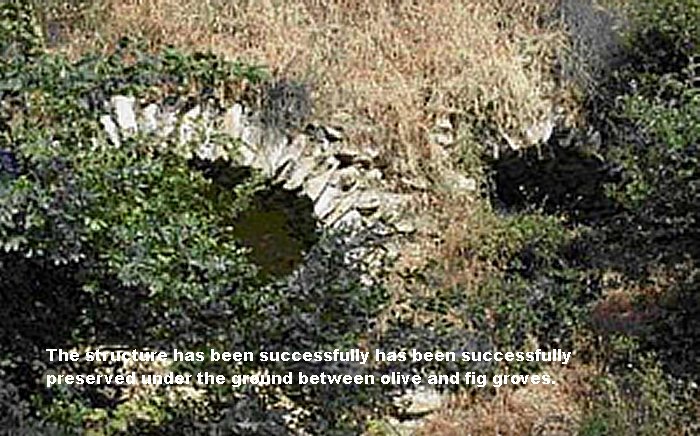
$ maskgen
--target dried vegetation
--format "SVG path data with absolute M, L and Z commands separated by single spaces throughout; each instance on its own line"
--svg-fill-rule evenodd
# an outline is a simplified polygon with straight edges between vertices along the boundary
M 557 83 L 553 68 L 564 42 L 553 0 L 389 1 L 309 0 L 289 2 L 253 1 L 110 0 L 102 2 L 93 2 L 80 13 L 61 13 L 60 17 L 71 17 L 70 21 L 49 21 L 57 49 L 76 55 L 87 51 L 105 50 L 123 35 L 136 37 L 155 47 L 167 44 L 186 49 L 212 50 L 230 57 L 269 66 L 278 77 L 287 77 L 309 84 L 314 91 L 318 116 L 345 129 L 352 141 L 359 146 L 373 146 L 402 159 L 391 159 L 392 167 L 399 172 L 416 171 L 422 168 L 422 160 L 431 154 L 428 133 L 438 118 L 450 114 L 503 135 L 524 140 L 528 127 L 547 118 L 556 104 L 572 105 L 571 92 Z

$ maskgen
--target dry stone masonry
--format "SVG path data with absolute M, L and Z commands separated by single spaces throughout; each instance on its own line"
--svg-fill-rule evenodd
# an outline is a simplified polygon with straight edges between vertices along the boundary
M 394 236 L 414 232 L 414 224 L 401 213 L 409 203 L 410 195 L 394 193 L 377 164 L 378 153 L 372 149 L 360 150 L 346 143 L 340 130 L 316 124 L 306 131 L 292 134 L 265 126 L 253 111 L 238 102 L 223 111 L 200 105 L 181 111 L 155 104 L 139 105 L 134 97 L 116 96 L 109 101 L 109 113 L 100 117 L 107 139 L 115 146 L 121 146 L 124 140 L 135 135 L 153 135 L 163 147 L 174 147 L 191 158 L 192 149 L 198 158 L 214 162 L 218 159 L 230 160 L 232 165 L 257 169 L 266 177 L 286 190 L 297 190 L 313 201 L 316 219 L 324 228 L 350 230 L 341 237 L 323 241 L 306 258 L 303 264 L 285 279 L 291 292 L 306 292 L 326 284 L 317 278 L 327 263 L 324 252 L 343 251 L 344 262 L 359 272 L 362 283 L 369 286 L 381 278 L 376 274 L 384 269 L 384 260 L 397 256 L 401 245 Z M 436 409 L 443 399 L 436 391 L 410 392 L 402 399 L 412 405 L 421 404 L 421 411 Z M 431 400 L 429 407 L 421 399 L 427 395 Z M 237 140 L 237 146 L 230 149 L 231 138 Z M 230 140 L 216 141 L 222 134 Z
M 186 111 L 172 109 L 163 104 L 139 105 L 134 97 L 118 95 L 109 101 L 109 112 L 99 119 L 110 143 L 120 147 L 124 139 L 138 134 L 149 135 L 160 138 L 162 146 L 170 146 L 187 154 L 192 148 L 185 145 L 194 143 L 195 154 L 201 159 L 212 161 L 219 159 L 230 160 L 234 166 L 251 167 L 261 171 L 263 175 L 289 190 L 297 190 L 314 202 L 315 216 L 324 227 L 336 228 L 343 225 L 358 226 L 379 221 L 391 224 L 397 221 L 408 196 L 391 192 L 381 170 L 375 164 L 377 155 L 370 150 L 360 150 L 347 145 L 340 130 L 324 126 L 315 126 L 307 131 L 293 134 L 264 126 L 256 113 L 237 102 L 224 111 L 197 105 Z M 235 153 L 226 145 L 231 142 L 216 140 L 223 135 L 239 141 Z

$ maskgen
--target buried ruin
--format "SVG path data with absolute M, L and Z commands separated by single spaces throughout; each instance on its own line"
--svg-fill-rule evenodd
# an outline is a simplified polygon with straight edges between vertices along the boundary
M 265 277 L 276 279 L 287 276 L 297 268 L 315 244 L 324 229 L 361 229 L 379 223 L 395 229 L 409 196 L 392 192 L 377 162 L 377 153 L 370 149 L 360 150 L 345 143 L 339 130 L 328 127 L 311 125 L 305 131 L 292 133 L 275 126 L 266 125 L 264 116 L 237 102 L 224 110 L 198 105 L 186 111 L 152 103 L 140 107 L 135 97 L 114 95 L 107 106 L 110 112 L 99 118 L 107 139 L 116 148 L 135 135 L 152 136 L 161 147 L 173 147 L 176 151 L 187 149 L 183 144 L 195 144 L 195 153 L 185 152 L 193 168 L 200 170 L 220 190 L 232 190 L 241 181 L 255 172 L 264 178 L 265 186 L 255 194 L 250 208 L 230 222 L 237 240 L 248 249 L 251 259 Z

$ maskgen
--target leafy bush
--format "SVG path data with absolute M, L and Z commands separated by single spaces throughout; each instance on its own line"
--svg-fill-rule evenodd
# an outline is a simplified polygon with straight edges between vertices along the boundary
M 609 101 L 618 102 L 607 115 L 620 126 L 609 134 L 616 146 L 625 157 L 624 161 L 635 183 L 665 190 L 669 183 L 685 183 L 693 178 L 694 170 L 697 166 L 697 144 L 700 137 L 700 122 L 697 115 L 700 102 L 697 88 L 698 64 L 700 53 L 700 5 L 692 0 L 637 1 L 627 12 L 630 19 L 629 27 L 625 33 L 626 50 L 629 60 L 616 75 L 615 95 L 608 96 Z
M 0 6 L 0 49 L 9 59 L 0 66 L 0 119 L 3 129 L 0 138 L 0 370 L 0 415 L 5 428 L 56 426 L 63 432 L 101 431 L 108 434 L 159 433 L 167 430 L 196 433 L 205 427 L 218 434 L 282 434 L 286 431 L 285 412 L 275 405 L 288 399 L 311 413 L 298 426 L 324 434 L 337 429 L 359 429 L 365 418 L 356 411 L 362 405 L 380 404 L 384 397 L 346 389 L 305 389 L 290 385 L 283 391 L 209 388 L 200 403 L 172 402 L 163 388 L 144 401 L 128 402 L 108 387 L 45 390 L 39 378 L 47 369 L 44 348 L 71 348 L 115 344 L 135 348 L 198 350 L 212 348 L 227 350 L 308 349 L 356 345 L 386 298 L 380 286 L 363 284 L 359 265 L 347 264 L 347 252 L 361 246 L 368 251 L 374 233 L 326 235 L 317 245 L 300 271 L 287 279 L 269 283 L 239 244 L 232 222 L 250 206 L 252 195 L 265 184 L 253 173 L 229 189 L 220 189 L 188 158 L 196 144 L 181 147 L 143 134 L 124 140 L 119 147 L 110 144 L 97 119 L 110 95 L 127 94 L 146 102 L 168 100 L 181 107 L 204 98 L 212 105 L 222 105 L 234 98 L 245 98 L 251 87 L 262 84 L 266 74 L 258 68 L 228 62 L 210 54 L 184 54 L 168 49 L 158 54 L 145 54 L 134 44 L 124 40 L 111 55 L 85 57 L 75 62 L 43 52 L 29 6 L 13 1 Z M 261 370 L 255 365 L 219 369 L 221 373 Z M 236 143 L 224 137 L 218 139 L 235 153 Z M 77 372 L 66 363 L 57 370 Z
M 586 243 L 595 249 L 590 266 L 598 269 L 620 271 L 626 283 L 634 283 L 643 288 L 657 280 L 665 282 L 662 296 L 639 295 L 634 304 L 641 308 L 652 307 L 658 314 L 641 324 L 641 333 L 624 335 L 624 339 L 634 346 L 623 349 L 617 346 L 619 339 L 615 334 L 605 337 L 610 356 L 616 356 L 601 397 L 594 407 L 582 430 L 584 434 L 632 434 L 652 434 L 671 431 L 697 433 L 697 417 L 693 414 L 695 390 L 678 387 L 697 385 L 698 292 L 698 223 L 700 219 L 700 148 L 700 95 L 697 87 L 700 32 L 700 5 L 693 0 L 634 1 L 626 11 L 629 22 L 624 37 L 627 60 L 610 79 L 605 89 L 603 110 L 591 117 L 608 141 L 603 152 L 605 160 L 621 165 L 624 176 L 622 182 L 610 186 L 609 194 L 625 206 L 623 211 L 595 228 Z
M 690 62 L 698 61 L 700 38 L 700 4 L 693 0 L 643 0 L 635 3 L 627 12 L 631 22 L 628 37 L 628 49 L 632 58 L 631 67 L 640 72 L 647 72 L 656 75 L 661 75 L 669 73 L 678 73 L 688 66 Z
M 692 406 L 692 390 L 677 385 L 662 370 L 652 355 L 642 355 L 633 363 L 628 364 L 620 374 L 600 377 L 595 382 L 594 396 L 586 415 L 582 421 L 579 434 L 586 436 L 625 435 L 682 434 L 691 431 L 697 431 L 697 425 L 692 423 L 692 411 L 687 408 Z
M 492 165 L 495 188 L 490 200 L 506 206 L 503 216 L 474 219 L 478 241 L 465 237 L 456 253 L 466 258 L 463 265 L 491 265 L 489 273 L 463 286 L 439 289 L 440 265 L 418 277 L 424 295 L 410 300 L 412 312 L 424 329 L 402 317 L 395 324 L 412 335 L 405 339 L 459 351 L 465 344 L 478 348 L 558 347 L 585 350 L 580 356 L 606 365 L 602 378 L 614 388 L 595 400 L 595 406 L 582 430 L 588 434 L 623 434 L 633 428 L 652 433 L 668 427 L 675 420 L 680 431 L 697 428 L 697 419 L 692 417 L 692 390 L 677 390 L 679 382 L 697 383 L 698 278 L 700 203 L 698 164 L 700 136 L 697 76 L 697 2 L 679 0 L 671 2 L 636 2 L 625 34 L 608 41 L 607 35 L 578 35 L 580 45 L 614 48 L 615 62 L 600 64 L 600 75 L 586 85 L 592 85 L 590 127 L 597 134 L 572 137 L 583 144 L 570 147 L 560 131 L 547 146 L 502 157 Z M 632 312 L 652 307 L 634 332 L 617 333 L 636 347 L 625 349 L 617 348 L 615 334 L 592 329 L 590 308 L 608 295 L 606 291 L 630 285 Z M 584 32 L 602 16 L 593 15 L 590 2 L 562 2 L 573 20 L 582 19 L 575 31 Z M 649 35 L 667 42 L 663 53 L 651 53 Z M 663 296 L 636 295 L 656 286 L 663 289 Z M 460 339 L 449 335 L 454 331 L 462 331 Z M 489 232 L 480 231 L 486 221 Z M 537 370 L 531 365 L 520 370 Z
M 414 289 L 405 304 L 410 307 L 411 315 L 398 314 L 390 325 L 390 330 L 381 339 L 390 345 L 381 345 L 387 349 L 401 347 L 429 350 L 467 351 L 514 350 L 549 348 L 576 349 L 578 337 L 587 333 L 589 308 L 602 292 L 599 274 L 585 269 L 588 260 L 587 248 L 581 245 L 577 239 L 578 234 L 565 226 L 565 222 L 559 218 L 534 213 L 498 217 L 489 229 L 489 233 L 463 248 L 462 252 L 476 261 L 492 264 L 495 270 L 471 286 L 461 284 L 447 288 L 438 288 L 443 271 L 436 265 L 412 277 Z M 489 374 L 498 369 L 495 364 L 453 363 L 415 364 L 398 367 L 399 371 L 419 371 L 423 373 L 438 371 L 479 371 Z M 511 372 L 542 370 L 538 364 L 508 364 Z

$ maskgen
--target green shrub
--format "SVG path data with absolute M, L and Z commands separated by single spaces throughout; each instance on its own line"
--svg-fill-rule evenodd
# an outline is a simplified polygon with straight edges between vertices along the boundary
M 579 434 L 586 436 L 679 434 L 692 434 L 694 426 L 689 421 L 693 413 L 686 408 L 693 391 L 674 385 L 656 362 L 653 356 L 643 356 L 633 363 L 630 363 L 616 375 L 602 376 L 595 381 L 595 395 L 580 426 Z
M 694 0 L 632 1 L 626 13 L 629 21 L 624 37 L 629 59 L 611 80 L 604 97 L 607 101 L 598 126 L 607 140 L 604 157 L 623 166 L 624 182 L 611 186 L 609 193 L 624 206 L 623 212 L 594 230 L 590 243 L 597 247 L 593 265 L 600 269 L 617 271 L 624 275 L 623 283 L 634 283 L 642 289 L 657 280 L 665 283 L 662 296 L 638 298 L 639 310 L 651 310 L 658 313 L 645 322 L 639 322 L 642 333 L 622 337 L 634 346 L 619 347 L 620 338 L 609 332 L 604 339 L 611 371 L 601 386 L 601 392 L 583 426 L 582 434 L 653 434 L 674 432 L 691 434 L 697 432 L 697 418 L 691 410 L 698 405 L 691 400 L 696 391 L 679 387 L 697 384 L 697 366 L 698 266 L 700 255 L 697 245 L 700 216 L 700 147 L 700 94 L 698 90 L 698 61 L 700 54 L 700 3 Z
M 0 48 L 10 57 L 0 68 L 0 268 L 0 375 L 0 415 L 3 428 L 57 426 L 66 433 L 134 434 L 207 430 L 219 434 L 282 434 L 287 431 L 283 411 L 275 405 L 289 399 L 312 413 L 298 426 L 323 434 L 339 429 L 358 429 L 368 417 L 358 414 L 359 406 L 379 405 L 387 399 L 359 390 L 286 387 L 286 391 L 208 388 L 199 404 L 173 403 L 163 388 L 146 401 L 126 402 L 109 387 L 44 390 L 39 377 L 48 369 L 44 349 L 117 344 L 135 348 L 202 350 L 319 349 L 356 345 L 386 298 L 380 286 L 362 284 L 359 265 L 347 265 L 347 250 L 371 246 L 375 234 L 369 230 L 361 235 L 327 234 L 315 247 L 303 267 L 293 275 L 270 284 L 240 246 L 232 222 L 251 205 L 251 196 L 266 183 L 253 173 L 229 189 L 218 188 L 188 157 L 196 144 L 157 143 L 155 138 L 143 135 L 124 140 L 119 147 L 110 144 L 98 121 L 110 96 L 123 93 L 148 102 L 169 98 L 181 102 L 205 100 L 212 106 L 230 104 L 233 98 L 245 98 L 248 87 L 261 84 L 266 75 L 260 69 L 226 61 L 211 54 L 184 54 L 169 49 L 157 54 L 144 53 L 137 45 L 123 40 L 114 53 L 72 61 L 44 52 L 28 6 L 14 2 L 0 5 Z M 220 373 L 259 371 L 258 365 L 220 367 Z M 93 371 L 64 364 L 55 369 L 68 372 Z M 220 140 L 235 153 L 236 142 L 221 136 Z
M 631 66 L 638 71 L 660 75 L 668 73 L 680 73 L 693 60 L 697 61 L 700 39 L 700 4 L 695 0 L 641 0 L 633 3 L 627 12 L 630 21 L 627 45 L 632 58 Z
M 631 21 L 625 37 L 630 60 L 620 71 L 617 80 L 619 93 L 608 98 L 618 103 L 610 115 L 611 121 L 621 127 L 611 132 L 611 139 L 617 143 L 611 150 L 611 158 L 622 162 L 630 179 L 623 196 L 633 206 L 639 206 L 645 199 L 674 194 L 683 187 L 695 189 L 691 182 L 697 178 L 698 152 L 697 145 L 700 141 L 700 94 L 697 86 L 700 52 L 700 4 L 693 0 L 638 1 L 628 12 Z
M 390 330 L 382 339 L 390 345 L 381 345 L 387 349 L 400 347 L 428 350 L 466 351 L 513 350 L 548 348 L 576 349 L 578 337 L 587 334 L 589 306 L 600 296 L 602 290 L 598 273 L 585 268 L 588 257 L 587 248 L 577 241 L 578 232 L 566 228 L 562 220 L 539 214 L 520 214 L 508 216 L 502 216 L 492 223 L 491 231 L 478 241 L 469 241 L 472 245 L 465 252 L 484 262 L 491 263 L 498 268 L 473 287 L 458 285 L 445 289 L 435 288 L 443 271 L 434 267 L 412 277 L 415 284 L 427 290 L 412 296 L 407 303 L 415 316 L 398 316 L 390 326 Z M 430 372 L 479 371 L 489 374 L 498 369 L 492 363 L 442 364 L 414 364 L 396 368 L 400 371 Z M 540 364 L 508 364 L 512 372 L 542 370 Z

